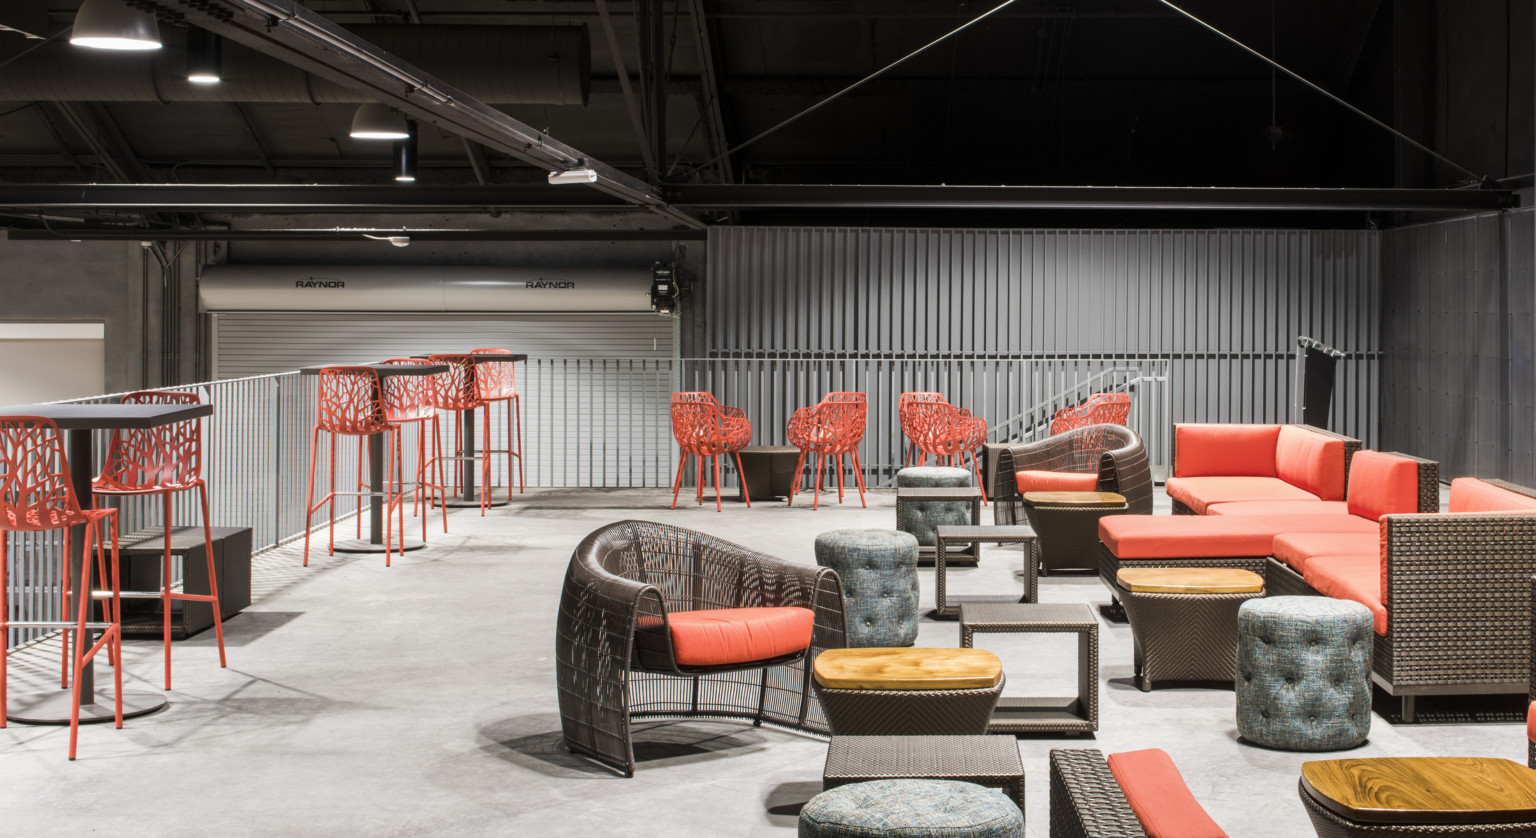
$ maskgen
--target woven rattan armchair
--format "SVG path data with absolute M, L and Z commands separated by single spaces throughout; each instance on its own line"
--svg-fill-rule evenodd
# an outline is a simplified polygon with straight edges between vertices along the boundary
M 1096 491 L 1118 493 L 1126 497 L 1129 514 L 1150 514 L 1152 510 L 1152 480 L 1145 450 L 1139 435 L 1123 425 L 1099 424 L 1076 429 L 1036 442 L 1011 446 L 1003 450 L 999 459 L 998 495 L 995 499 L 995 521 L 998 525 L 1027 524 L 1022 498 L 1012 477 L 1017 471 L 1032 470 L 1099 474 Z
M 1049 838 L 1146 838 L 1146 834 L 1100 751 L 1093 749 L 1053 749 L 1050 753 Z
M 846 629 L 840 580 L 833 570 L 775 558 L 700 532 L 662 524 L 630 520 L 607 525 L 589 534 L 574 552 L 564 582 L 557 623 L 556 654 L 558 697 L 566 748 L 633 776 L 634 758 L 630 735 L 631 719 L 705 717 L 737 719 L 826 734 L 827 723 L 811 686 L 810 664 L 822 649 L 845 647 Z M 667 620 L 668 611 L 798 605 L 816 612 L 810 649 L 742 666 L 686 668 L 675 663 Z

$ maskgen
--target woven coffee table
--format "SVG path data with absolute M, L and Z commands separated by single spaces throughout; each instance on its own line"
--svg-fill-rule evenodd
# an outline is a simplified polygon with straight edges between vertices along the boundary
M 813 665 L 813 685 L 822 706 L 833 736 L 858 735 L 977 735 L 985 733 L 1005 680 L 997 655 L 985 650 L 925 647 L 897 648 L 847 648 L 823 650 Z
M 1074 633 L 1078 635 L 1078 691 L 1076 696 L 1066 697 L 1007 696 L 999 700 L 987 729 L 988 733 L 1087 733 L 1096 731 L 1098 720 L 1098 621 L 1089 605 L 1078 603 L 967 603 L 960 606 L 960 645 L 971 649 L 976 633 Z
M 797 477 L 795 467 L 801 450 L 793 446 L 746 446 L 739 451 L 743 482 L 751 497 L 767 500 L 778 497 L 787 498 L 793 490 Z
M 1372 836 L 1527 836 L 1536 835 L 1536 771 L 1506 759 L 1464 757 L 1418 757 L 1324 760 L 1303 763 L 1298 791 L 1319 836 L 1345 838 Z
M 1237 614 L 1243 601 L 1263 595 L 1264 578 L 1250 571 L 1231 568 L 1185 567 L 1181 568 L 1121 568 L 1115 578 L 1116 593 L 1130 621 L 1134 644 L 1134 669 L 1139 689 L 1149 691 L 1155 681 L 1232 682 L 1236 672 Z
M 1025 775 L 1016 739 L 1009 736 L 962 735 L 958 736 L 834 736 L 830 743 L 823 776 L 824 789 L 852 783 L 884 779 L 933 779 L 965 781 L 1001 790 L 1015 801 L 1022 813 L 1025 808 Z
M 1023 508 L 1028 520 L 1038 535 L 1042 576 L 1054 570 L 1071 569 L 1088 569 L 1098 572 L 1098 522 L 1103 516 L 1124 513 L 1129 509 L 1126 498 L 1118 493 L 1104 492 L 1028 492 L 1023 495 Z
M 974 602 L 1012 603 L 1017 602 L 1036 602 L 1038 593 L 1036 534 L 1029 526 L 954 526 L 942 525 L 935 528 L 935 578 L 936 616 L 950 618 L 958 616 L 961 603 Z M 982 542 L 1002 544 L 1024 544 L 1025 587 L 1022 597 L 1017 599 L 1008 595 L 948 595 L 947 590 L 947 566 L 952 544 L 971 544 L 972 556 L 979 556 L 978 547 Z
M 896 514 L 896 529 L 905 531 L 906 507 L 908 503 L 924 503 L 932 501 L 968 501 L 971 506 L 970 522 L 972 526 L 980 526 L 981 490 L 973 486 L 960 487 L 898 487 L 895 510 Z M 919 546 L 919 567 L 935 566 L 936 548 Z M 975 566 L 978 557 L 973 551 L 969 556 L 950 555 L 950 564 Z

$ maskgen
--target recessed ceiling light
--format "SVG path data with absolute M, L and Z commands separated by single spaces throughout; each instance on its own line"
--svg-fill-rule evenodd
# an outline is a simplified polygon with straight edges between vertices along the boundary
M 131 8 L 120 0 L 84 0 L 77 12 L 69 43 L 78 46 L 98 49 L 127 51 L 154 50 L 162 47 L 156 20 L 152 14 Z

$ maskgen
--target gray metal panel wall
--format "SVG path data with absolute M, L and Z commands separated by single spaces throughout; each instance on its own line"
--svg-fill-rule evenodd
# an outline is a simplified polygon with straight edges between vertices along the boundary
M 1505 478 L 1526 485 L 1536 485 L 1536 380 L 1532 363 L 1533 335 L 1536 331 L 1536 274 L 1533 270 L 1533 210 L 1523 209 L 1502 214 L 1490 213 L 1400 228 L 1383 233 L 1383 346 L 1382 433 L 1384 446 L 1441 461 L 1441 477 L 1475 476 Z
M 1352 353 L 1341 365 L 1330 427 L 1373 444 L 1376 434 L 1379 289 L 1379 234 L 1369 231 L 1239 230 L 1197 231 L 993 230 L 715 227 L 710 230 L 708 257 L 710 356 L 755 358 L 1028 359 L 1109 355 L 1172 360 L 1172 421 L 1286 421 L 1292 413 L 1295 337 L 1305 334 Z M 1022 392 L 1012 410 L 1023 410 L 1043 394 Z

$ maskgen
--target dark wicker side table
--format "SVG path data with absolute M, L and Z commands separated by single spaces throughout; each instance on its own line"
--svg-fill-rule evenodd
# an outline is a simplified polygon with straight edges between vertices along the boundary
M 941 526 L 935 529 L 936 606 L 935 613 L 938 617 L 953 618 L 959 616 L 961 603 L 997 603 L 1036 602 L 1038 595 L 1038 555 L 1035 532 L 1028 526 Z M 972 555 L 978 555 L 977 549 L 982 542 L 1004 544 L 1020 544 L 1024 546 L 1025 589 L 1021 599 L 1015 599 L 1010 595 L 948 595 L 947 590 L 947 569 L 951 544 L 972 543 Z
M 788 497 L 793 490 L 796 478 L 795 468 L 800 452 L 798 448 L 791 446 L 747 446 L 739 451 L 743 481 L 751 497 L 767 499 Z
M 913 503 L 923 503 L 933 501 L 969 501 L 971 505 L 971 526 L 980 526 L 981 490 L 975 486 L 969 487 L 935 488 L 927 487 L 898 487 L 896 502 L 896 529 L 906 532 L 906 505 Z M 919 546 L 919 567 L 932 567 L 936 565 L 936 548 Z M 950 556 L 951 564 L 967 563 L 974 567 L 978 558 L 974 552 L 967 556 Z
M 955 736 L 833 736 L 829 746 L 823 777 L 825 790 L 850 783 L 887 779 L 926 779 L 963 781 L 1001 790 L 1015 802 L 1022 814 L 1025 810 L 1025 774 L 1016 739 L 1009 736 L 983 735 L 959 735 Z
M 1536 835 L 1536 771 L 1506 759 L 1472 757 L 1413 757 L 1405 758 L 1365 758 L 1303 762 L 1298 791 L 1319 838 L 1406 838 L 1410 836 L 1502 836 L 1524 838 Z
M 1237 612 L 1245 600 L 1263 596 L 1263 577 L 1250 571 L 1231 568 L 1186 567 L 1182 568 L 1122 568 L 1114 579 L 1117 597 L 1123 605 L 1130 622 L 1134 644 L 1134 670 L 1138 687 L 1144 692 L 1150 691 L 1155 681 L 1232 682 L 1236 674 Z
M 1089 605 L 1078 603 L 968 603 L 960 606 L 960 645 L 971 649 L 976 633 L 1074 633 L 1078 635 L 1078 695 L 1070 697 L 1001 697 L 994 711 L 987 733 L 1027 734 L 1034 733 L 1090 733 L 1098 728 L 1098 621 Z
M 979 735 L 987 732 L 988 723 L 1005 683 L 999 659 L 985 650 L 926 647 L 886 648 L 825 649 L 814 661 L 812 683 L 833 736 L 854 735 Z
M 1028 520 L 1038 535 L 1042 575 L 1048 575 L 1052 570 L 1077 569 L 1098 571 L 1098 521 L 1106 515 L 1123 514 L 1129 510 L 1124 495 L 1106 492 L 1030 492 L 1023 495 L 1023 507 Z

